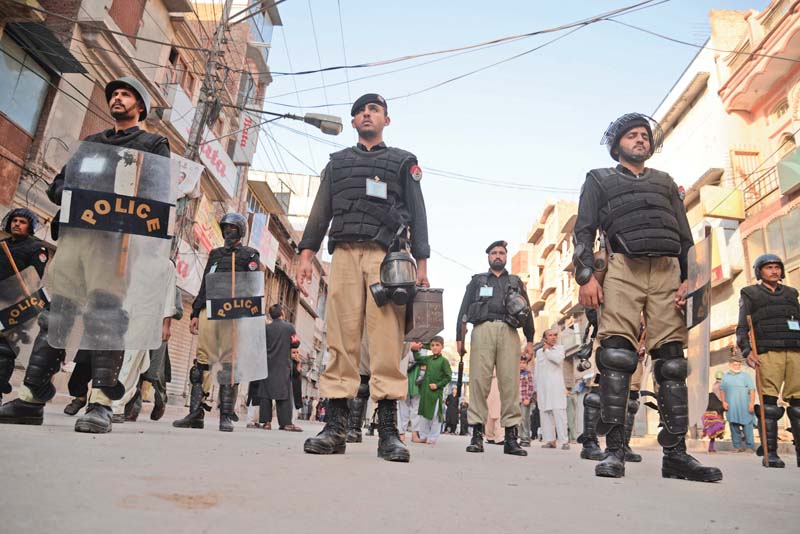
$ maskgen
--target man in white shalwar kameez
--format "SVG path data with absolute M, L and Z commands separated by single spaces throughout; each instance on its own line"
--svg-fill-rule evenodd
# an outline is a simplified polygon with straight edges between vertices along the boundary
M 544 332 L 543 340 L 544 344 L 536 353 L 536 362 L 534 379 L 538 406 L 540 411 L 542 432 L 545 443 L 542 448 L 555 448 L 559 446 L 563 449 L 569 449 L 567 422 L 567 395 L 562 367 L 565 357 L 565 352 L 563 346 L 557 344 L 557 332 L 551 328 Z

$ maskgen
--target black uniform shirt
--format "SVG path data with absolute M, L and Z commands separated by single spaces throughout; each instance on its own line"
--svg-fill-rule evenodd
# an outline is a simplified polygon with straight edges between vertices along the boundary
M 414 258 L 421 259 L 430 257 L 426 211 L 420 183 L 411 177 L 410 170 L 414 163 L 410 161 L 403 166 L 401 178 L 404 185 L 405 203 L 410 215 L 411 241 L 411 252 Z M 326 174 L 331 164 L 329 163 L 322 172 L 320 184 L 302 239 L 298 247 L 300 251 L 307 249 L 317 252 L 326 234 L 333 215 L 330 181 L 326 179 Z M 387 149 L 386 144 L 382 142 L 369 149 L 360 143 L 356 146 L 362 150 L 373 152 Z
M 34 266 L 40 277 L 43 277 L 46 264 L 49 258 L 49 254 L 46 248 L 38 239 L 31 237 L 25 237 L 21 239 L 8 238 L 1 241 L 7 245 L 18 270 L 21 271 L 30 266 Z M 6 279 L 15 274 L 14 269 L 4 253 L 0 251 L 0 281 Z
M 577 245 L 584 244 L 584 252 L 580 259 L 586 265 L 594 265 L 593 252 L 596 235 L 601 223 L 599 219 L 600 209 L 605 202 L 602 191 L 595 179 L 588 174 L 581 191 L 578 211 L 573 234 Z M 672 206 L 678 222 L 681 241 L 681 252 L 679 258 L 681 281 L 686 280 L 688 275 L 688 252 L 694 243 L 685 208 L 678 192 L 677 186 L 673 181 L 672 196 Z M 617 171 L 630 177 L 645 178 L 651 169 L 646 169 L 642 175 L 637 176 L 620 164 L 615 167 Z
M 492 294 L 488 301 L 488 308 L 489 318 L 486 320 L 502 320 L 506 315 L 504 300 L 508 288 L 509 280 L 509 273 L 504 269 L 500 276 L 495 276 L 490 269 L 488 273 L 487 287 L 492 288 Z M 480 287 L 481 277 L 475 277 L 472 278 L 466 289 L 459 312 L 456 333 L 456 341 L 463 341 L 461 329 L 461 325 L 464 317 L 467 313 L 469 306 L 475 301 Z M 527 341 L 532 343 L 534 335 L 534 328 L 532 316 L 530 313 L 522 327 Z M 523 291 L 523 296 L 527 299 L 527 295 Z
M 200 289 L 194 302 L 193 300 L 191 318 L 199 317 L 200 313 L 206 306 L 206 275 L 212 272 L 231 272 L 231 255 L 235 254 L 235 272 L 250 272 L 259 270 L 260 256 L 258 251 L 253 248 L 238 244 L 231 248 L 221 247 L 213 249 L 209 255 L 204 271 Z

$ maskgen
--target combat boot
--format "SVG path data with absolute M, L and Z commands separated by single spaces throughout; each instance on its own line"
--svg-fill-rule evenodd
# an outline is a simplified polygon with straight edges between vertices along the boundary
M 43 425 L 43 415 L 44 403 L 39 403 L 27 402 L 20 399 L 15 399 L 5 404 L 0 407 L 0 424 Z
M 640 402 L 631 398 L 628 402 L 628 409 L 625 424 L 625 444 L 624 446 L 625 462 L 632 462 L 637 463 L 642 461 L 642 457 L 631 449 L 629 445 L 634 425 L 636 413 L 638 412 Z
M 399 438 L 399 433 L 397 427 L 397 401 L 385 399 L 378 402 L 378 428 L 379 440 L 377 452 L 378 457 L 388 461 L 397 462 L 410 462 L 410 453 L 405 445 Z
M 624 431 L 624 425 L 613 425 L 606 435 L 606 449 L 604 453 L 603 458 L 595 467 L 595 472 L 596 476 L 601 477 L 620 478 L 625 476 Z
M 112 431 L 112 411 L 110 407 L 95 403 L 90 403 L 86 409 L 86 413 L 77 419 L 75 426 L 75 431 L 82 433 L 107 433 Z
M 527 456 L 528 453 L 519 445 L 517 427 L 505 427 L 504 450 L 504 454 L 520 456 Z
M 178 420 L 172 422 L 172 426 L 178 428 L 187 428 L 204 429 L 204 413 L 211 408 L 204 404 L 205 394 L 202 387 L 202 380 L 197 380 L 192 383 L 190 394 L 190 410 L 188 415 Z
M 347 431 L 346 442 L 349 443 L 361 443 L 363 439 L 361 427 L 367 402 L 367 398 L 357 397 L 349 401 L 350 408 Z
M 787 411 L 791 426 L 791 430 L 793 437 L 797 460 L 797 466 L 800 467 L 800 405 L 796 404 L 793 404 L 788 407 Z M 792 400 L 791 403 L 796 403 L 796 400 Z
M 482 424 L 477 424 L 472 426 L 473 431 L 470 444 L 466 447 L 466 451 L 472 453 L 484 453 L 483 434 L 484 429 Z
M 765 440 L 768 452 L 765 467 L 778 468 L 784 468 L 785 464 L 781 458 L 777 455 L 778 438 L 778 422 L 784 414 L 784 408 L 771 404 L 765 404 L 764 409 L 765 419 L 764 426 L 766 430 L 765 435 L 761 437 L 762 444 L 757 450 L 757 456 L 763 456 L 764 444 Z M 761 428 L 760 417 L 760 410 L 756 409 L 755 411 L 759 420 L 759 429 Z
M 715 467 L 704 466 L 686 452 L 685 436 L 678 438 L 678 442 L 675 446 L 663 448 L 664 455 L 662 461 L 662 477 L 704 482 L 714 482 L 721 481 L 723 477 L 721 471 Z
M 603 451 L 600 447 L 596 431 L 596 426 L 600 416 L 601 403 L 599 394 L 593 390 L 586 394 L 583 400 L 584 409 L 583 426 L 583 433 L 577 438 L 577 442 L 583 446 L 580 453 L 580 458 L 589 460 L 598 461 L 602 460 L 604 455 Z
M 233 432 L 234 428 L 234 416 L 236 393 L 236 385 L 219 385 L 219 407 L 220 411 L 219 426 L 219 430 L 225 432 Z
M 325 427 L 317 436 L 306 439 L 304 446 L 304 452 L 311 454 L 341 454 L 345 453 L 346 447 L 346 427 L 349 416 L 349 411 L 347 399 L 339 398 L 341 399 L 329 399 L 328 403 Z

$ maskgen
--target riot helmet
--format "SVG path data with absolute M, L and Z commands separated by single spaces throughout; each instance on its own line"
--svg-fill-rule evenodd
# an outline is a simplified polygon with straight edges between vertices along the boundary
M 762 279 L 760 271 L 762 267 L 768 264 L 778 264 L 781 268 L 781 280 L 785 279 L 785 267 L 783 262 L 779 256 L 771 253 L 767 253 L 759 256 L 755 261 L 753 267 L 756 280 L 760 280 Z
M 150 96 L 143 84 L 131 77 L 126 76 L 109 82 L 105 87 L 105 91 L 106 103 L 108 103 L 114 90 L 124 87 L 134 91 L 144 106 L 144 111 L 139 114 L 139 121 L 144 121 L 150 109 Z
M 29 235 L 33 235 L 39 224 L 38 216 L 32 211 L 26 208 L 20 207 L 11 210 L 5 215 L 2 221 L 2 228 L 6 233 L 10 233 L 11 229 L 11 222 L 14 217 L 25 217 L 29 222 Z
M 245 217 L 238 213 L 233 212 L 225 214 L 220 220 L 219 225 L 222 231 L 225 244 L 226 247 L 231 247 L 238 242 L 243 240 L 246 234 L 247 226 L 247 221 Z M 226 235 L 225 225 L 236 228 L 238 236 Z
M 646 115 L 639 113 L 627 113 L 618 118 L 610 124 L 604 133 L 601 139 L 601 145 L 606 145 L 612 158 L 616 161 L 619 161 L 618 145 L 620 140 L 625 133 L 635 127 L 645 127 L 648 132 L 650 139 L 650 149 L 648 157 L 652 157 L 654 153 L 660 150 L 664 137 L 662 128 L 656 120 Z
M 400 235 L 407 229 L 401 226 L 380 266 L 380 282 L 370 285 L 370 291 L 376 303 L 380 308 L 390 301 L 398 306 L 407 304 L 411 301 L 416 287 L 417 269 L 415 261 L 410 253 L 407 240 Z

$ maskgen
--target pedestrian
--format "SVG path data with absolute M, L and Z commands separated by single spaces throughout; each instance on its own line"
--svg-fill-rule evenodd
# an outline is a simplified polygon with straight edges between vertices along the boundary
M 206 287 L 209 274 L 238 272 L 254 273 L 261 268 L 259 251 L 242 244 L 247 230 L 247 219 L 239 213 L 228 213 L 220 219 L 219 224 L 224 240 L 224 245 L 213 249 L 209 254 L 198 293 L 192 305 L 190 334 L 199 335 L 196 360 L 189 374 L 191 386 L 189 415 L 172 423 L 175 428 L 204 428 L 205 400 L 210 394 L 212 384 L 211 365 L 217 362 L 221 365 L 217 375 L 220 417 L 218 430 L 231 433 L 234 429 L 235 411 L 235 401 L 238 395 L 238 383 L 232 383 L 231 374 L 237 379 L 232 358 L 233 351 L 231 331 L 234 327 L 229 320 L 221 321 L 208 319 Z M 249 350 L 242 354 L 236 354 L 236 358 L 261 358 L 260 354 Z
M 537 398 L 542 424 L 542 432 L 544 441 L 543 448 L 559 448 L 566 450 L 570 449 L 567 427 L 567 392 L 565 386 L 563 368 L 565 356 L 563 345 L 557 344 L 558 333 L 553 329 L 549 329 L 544 332 L 543 339 L 543 345 L 536 353 L 536 386 Z
M 459 312 L 457 323 L 457 349 L 460 355 L 465 354 L 464 341 L 467 321 L 473 324 L 471 339 L 470 372 L 471 399 L 469 417 L 469 422 L 473 429 L 472 440 L 466 452 L 483 452 L 483 431 L 489 414 L 487 403 L 494 371 L 496 374 L 501 406 L 501 424 L 505 428 L 504 453 L 525 457 L 528 453 L 519 446 L 517 431 L 521 418 L 519 394 L 519 372 L 518 367 L 520 344 L 518 328 L 522 327 L 526 340 L 525 354 L 529 360 L 532 356 L 534 328 L 527 292 L 519 277 L 509 274 L 505 268 L 507 256 L 507 242 L 500 240 L 492 243 L 485 249 L 490 271 L 474 275 L 467 286 Z
M 44 404 L 56 394 L 50 378 L 59 370 L 65 351 L 50 346 L 53 336 L 69 339 L 74 330 L 83 328 L 80 345 L 93 347 L 79 350 L 91 363 L 92 388 L 85 413 L 76 420 L 75 432 L 106 433 L 112 430 L 112 401 L 124 395 L 124 387 L 117 379 L 124 357 L 124 350 L 133 342 L 125 339 L 139 319 L 160 316 L 166 272 L 150 271 L 145 278 L 145 298 L 138 294 L 143 285 L 132 286 L 126 271 L 111 267 L 116 253 L 118 265 L 127 266 L 128 261 L 141 260 L 140 269 L 169 250 L 165 240 L 148 250 L 149 257 L 123 255 L 122 249 L 136 251 L 142 244 L 140 236 L 119 233 L 129 214 L 113 214 L 119 224 L 114 232 L 105 223 L 92 226 L 93 232 L 79 228 L 73 217 L 81 212 L 77 208 L 60 213 L 67 222 L 59 223 L 62 218 L 58 213 L 51 224 L 52 239 L 59 239 L 59 253 L 49 271 L 50 308 L 39 321 L 41 328 L 17 399 L 0 407 L 0 423 L 25 424 L 42 424 Z M 60 206 L 67 181 L 89 179 L 82 171 L 91 161 L 92 193 L 101 193 L 112 202 L 118 173 L 123 174 L 131 169 L 139 169 L 138 182 L 160 189 L 170 180 L 169 175 L 147 176 L 161 165 L 155 159 L 163 159 L 168 170 L 169 144 L 165 137 L 139 129 L 150 110 L 150 96 L 142 83 L 130 77 L 124 77 L 105 84 L 105 99 L 114 124 L 112 128 L 85 137 L 75 154 L 54 178 L 47 191 L 48 199 Z M 136 153 L 140 163 L 126 163 L 126 169 L 117 171 L 118 163 Z M 142 301 L 136 303 L 137 316 L 131 317 L 125 306 L 135 306 L 129 301 L 140 297 Z M 81 203 L 82 193 L 71 191 L 70 205 Z M 163 157 L 144 159 L 145 153 Z M 157 294 L 159 298 L 150 302 L 147 297 Z M 104 153 L 99 145 L 108 145 Z M 59 232 L 60 223 L 67 228 Z M 80 313 L 82 321 L 75 321 Z M 148 238 L 148 244 L 157 238 Z
M 420 398 L 418 412 L 420 417 L 419 436 L 423 443 L 434 445 L 439 437 L 443 418 L 443 391 L 452 378 L 452 372 L 448 359 L 442 356 L 442 351 L 444 347 L 444 339 L 440 336 L 434 336 L 429 343 L 431 356 L 421 356 L 418 352 L 414 354 L 415 359 L 426 367 L 424 378 L 420 386 Z
M 455 434 L 457 430 L 459 415 L 459 397 L 458 399 L 456 388 L 453 387 L 446 399 L 445 404 L 446 405 L 445 416 L 446 424 L 445 433 L 451 434 Z
M 270 430 L 273 417 L 273 400 L 276 407 L 279 429 L 292 432 L 302 432 L 301 428 L 293 424 L 291 370 L 295 363 L 292 357 L 292 350 L 300 346 L 300 340 L 293 325 L 285 320 L 285 313 L 282 304 L 273 304 L 268 311 L 271 321 L 265 328 L 266 332 L 266 351 L 268 363 L 268 374 L 266 378 L 259 381 L 257 393 L 260 411 L 259 416 L 259 422 L 264 430 Z
M 533 402 L 534 386 L 534 380 L 533 375 L 528 369 L 528 359 L 523 355 L 520 361 L 520 393 L 522 418 L 520 436 L 521 434 L 520 443 L 522 447 L 529 447 L 531 443 L 531 411 Z
M 782 393 L 783 398 L 789 405 L 787 410 L 794 440 L 798 467 L 800 467 L 800 306 L 797 289 L 781 283 L 786 274 L 784 264 L 780 257 L 774 254 L 763 254 L 756 259 L 753 268 L 757 283 L 741 289 L 739 321 L 736 332 L 738 346 L 750 366 L 760 370 L 765 435 L 761 436 L 762 448 L 768 450 L 768 467 L 784 468 L 785 464 L 777 453 L 778 420 L 784 415 L 784 408 L 778 405 L 778 396 Z M 752 318 L 756 347 L 750 347 L 748 317 Z
M 329 419 L 321 434 L 305 441 L 304 451 L 313 454 L 345 453 L 349 412 L 347 400 L 357 396 L 360 382 L 358 371 L 362 333 L 366 330 L 370 359 L 370 397 L 378 403 L 379 431 L 378 456 L 389 461 L 409 462 L 411 454 L 399 438 L 397 426 L 397 402 L 407 395 L 406 377 L 401 369 L 406 303 L 414 285 L 428 287 L 427 260 L 430 255 L 425 207 L 421 187 L 422 172 L 414 155 L 401 149 L 387 147 L 383 141 L 383 130 L 391 124 L 386 99 L 370 92 L 358 98 L 351 107 L 352 125 L 358 133 L 358 145 L 334 153 L 326 167 L 299 247 L 300 259 L 295 282 L 303 293 L 312 276 L 311 259 L 318 251 L 329 225 L 328 248 L 332 256 L 326 314 L 330 359 L 321 378 L 320 392 L 329 399 Z
M 729 369 L 722 377 L 720 385 L 720 399 L 722 408 L 726 413 L 731 433 L 732 446 L 739 452 L 745 452 L 748 448 L 751 452 L 755 452 L 754 434 L 755 416 L 755 400 L 756 388 L 753 378 L 747 373 L 742 371 L 742 364 L 745 360 L 741 355 L 734 353 L 731 357 L 729 363 Z M 744 443 L 741 439 L 744 435 Z
M 709 394 L 707 407 L 702 417 L 703 431 L 703 435 L 709 438 L 708 453 L 716 453 L 715 444 L 716 439 L 722 439 L 724 435 L 725 421 L 723 415 L 724 410 L 722 402 L 715 392 L 715 388 L 718 388 L 722 378 L 722 372 L 717 372 L 712 390 Z
M 425 376 L 420 376 L 424 364 L 418 362 L 417 358 L 424 349 L 421 342 L 412 342 L 407 344 L 408 348 L 401 363 L 401 368 L 407 369 L 407 393 L 405 398 L 398 401 L 398 420 L 399 438 L 404 442 L 406 438 L 405 434 L 411 428 L 411 442 L 422 443 L 418 433 L 420 424 L 419 408 L 420 396 L 420 385 Z M 372 420 L 376 419 L 373 412 Z
M 579 300 L 587 308 L 600 308 L 596 361 L 599 371 L 600 420 L 596 427 L 597 433 L 606 436 L 606 452 L 595 468 L 595 476 L 619 478 L 625 475 L 625 448 L 629 401 L 639 397 L 631 394 L 631 379 L 639 363 L 637 352 L 642 312 L 647 326 L 646 347 L 654 361 L 654 374 L 658 392 L 657 399 L 663 425 L 658 437 L 663 449 L 662 477 L 700 481 L 719 481 L 723 477 L 719 469 L 702 465 L 686 452 L 685 436 L 688 431 L 688 366 L 683 352 L 688 336 L 684 312 L 688 287 L 688 253 L 693 244 L 682 195 L 668 173 L 645 167 L 645 163 L 661 145 L 663 134 L 657 121 L 638 113 L 630 113 L 615 119 L 604 134 L 602 139 L 617 167 L 590 170 L 582 188 L 573 238 L 575 253 L 573 257 L 575 280 L 580 285 Z M 594 249 L 598 231 L 604 234 L 608 261 L 602 286 L 594 271 Z
M 302 358 L 299 348 L 292 348 L 291 354 L 292 362 L 291 377 L 292 394 L 294 409 L 297 410 L 297 417 L 299 418 L 301 414 L 302 404 L 302 385 L 301 381 L 302 373 Z
M 459 435 L 465 436 L 469 434 L 468 413 L 469 406 L 468 402 L 464 401 L 460 403 L 459 414 Z

